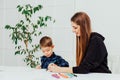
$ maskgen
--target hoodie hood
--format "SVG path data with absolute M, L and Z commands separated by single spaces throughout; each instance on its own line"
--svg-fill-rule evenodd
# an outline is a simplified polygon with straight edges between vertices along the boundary
M 96 32 L 92 32 L 91 34 L 91 38 L 98 37 L 102 39 L 104 42 L 105 39 L 102 35 Z

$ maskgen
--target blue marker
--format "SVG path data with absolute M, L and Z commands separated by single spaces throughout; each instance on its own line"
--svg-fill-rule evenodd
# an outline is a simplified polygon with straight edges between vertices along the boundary
M 76 77 L 78 76 L 72 73 L 68 73 L 66 74 L 70 77 Z

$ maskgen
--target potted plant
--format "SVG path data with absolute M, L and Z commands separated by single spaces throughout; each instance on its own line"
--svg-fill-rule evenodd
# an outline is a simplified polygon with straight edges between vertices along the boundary
M 34 7 L 29 4 L 23 6 L 19 5 L 17 6 L 18 12 L 21 13 L 22 17 L 23 16 L 25 17 L 19 21 L 19 22 L 14 25 L 16 26 L 6 25 L 5 24 L 5 29 L 10 30 L 11 30 L 10 37 L 13 42 L 15 45 L 15 55 L 17 54 L 22 55 L 26 55 L 24 59 L 24 63 L 25 61 L 27 65 L 33 68 L 37 65 L 39 64 L 39 59 L 37 56 L 36 58 L 34 54 L 37 50 L 38 52 L 39 46 L 39 44 L 36 44 L 32 43 L 34 38 L 40 36 L 42 32 L 41 33 L 40 28 L 45 27 L 47 26 L 47 22 L 50 21 L 52 21 L 54 24 L 55 20 L 53 20 L 51 16 L 47 16 L 43 17 L 44 16 L 38 16 L 38 19 L 36 21 L 32 20 L 33 14 L 34 14 L 42 9 L 43 7 L 42 5 L 38 5 Z M 24 45 L 21 44 L 24 43 Z

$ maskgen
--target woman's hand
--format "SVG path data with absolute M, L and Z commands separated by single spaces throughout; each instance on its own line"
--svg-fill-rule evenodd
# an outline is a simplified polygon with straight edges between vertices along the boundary
M 51 63 L 50 65 L 49 63 L 48 70 L 48 71 L 53 72 L 60 72 L 61 67 L 60 67 L 53 63 Z

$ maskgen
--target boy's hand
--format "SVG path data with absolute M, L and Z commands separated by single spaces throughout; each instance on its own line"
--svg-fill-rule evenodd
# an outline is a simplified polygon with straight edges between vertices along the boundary
M 56 64 L 52 63 L 48 64 L 51 66 L 56 66 Z
M 41 69 L 41 67 L 42 66 L 38 65 L 37 64 L 36 69 Z

